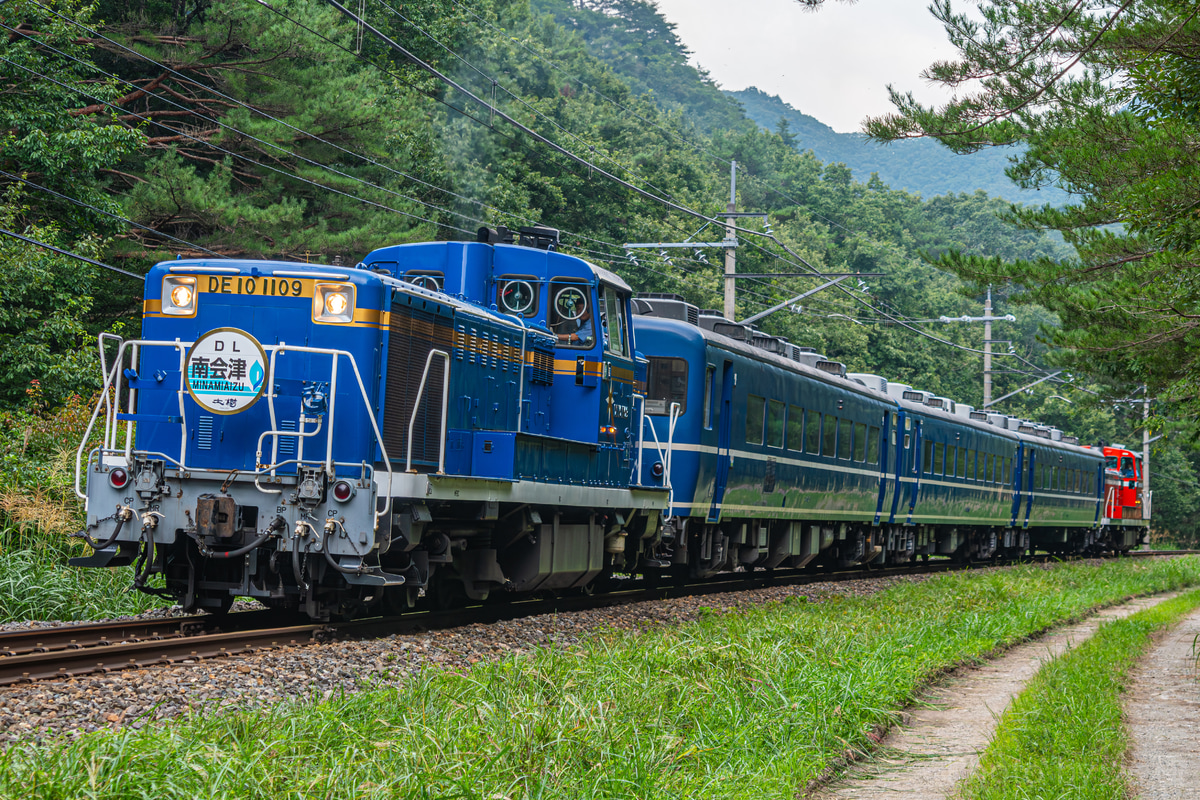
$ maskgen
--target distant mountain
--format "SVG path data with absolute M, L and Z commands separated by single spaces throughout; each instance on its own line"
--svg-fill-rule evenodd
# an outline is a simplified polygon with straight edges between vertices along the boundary
M 811 150 L 820 161 L 845 163 L 852 171 L 856 180 L 865 181 L 873 171 L 888 186 L 929 197 L 951 193 L 972 193 L 978 189 L 1009 201 L 1036 205 L 1065 203 L 1068 196 L 1059 189 L 1023 190 L 1014 185 L 1004 173 L 1011 151 L 992 147 L 971 155 L 958 155 L 930 139 L 907 140 L 885 145 L 870 142 L 861 134 L 836 132 L 820 121 L 795 109 L 780 98 L 752 87 L 744 90 L 724 93 L 742 104 L 748 117 L 765 130 L 776 131 L 781 119 L 786 119 L 790 133 L 796 136 L 796 147 L 802 151 Z

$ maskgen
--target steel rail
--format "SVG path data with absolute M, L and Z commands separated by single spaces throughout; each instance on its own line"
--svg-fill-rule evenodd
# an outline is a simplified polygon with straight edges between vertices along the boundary
M 900 566 L 820 572 L 782 570 L 733 573 L 700 583 L 629 579 L 629 586 L 604 593 L 525 598 L 435 611 L 422 611 L 346 622 L 279 625 L 287 617 L 273 611 L 252 611 L 219 616 L 200 615 L 161 620 L 96 623 L 0 632 L 0 686 L 236 655 L 285 646 L 299 646 L 337 640 L 365 639 L 508 620 L 540 614 L 570 612 L 659 600 L 767 588 L 888 577 L 899 577 L 1008 565 L 1015 562 L 978 561 L 969 563 L 943 559 Z M 1121 557 L 1179 556 L 1200 553 L 1194 550 L 1132 551 Z M 1040 555 L 1027 561 L 1056 561 L 1064 557 Z

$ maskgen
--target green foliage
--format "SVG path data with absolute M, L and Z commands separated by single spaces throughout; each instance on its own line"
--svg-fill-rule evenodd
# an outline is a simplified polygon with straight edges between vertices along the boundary
M 413 677 L 383 672 L 364 677 L 390 686 L 343 697 L 303 699 L 260 710 L 199 715 L 170 724 L 98 733 L 68 742 L 11 746 L 0 757 L 0 793 L 34 798 L 77 796 L 115 798 L 154 792 L 193 797 L 321 796 L 335 798 L 416 797 L 750 798 L 794 796 L 847 752 L 873 749 L 877 727 L 890 724 L 926 683 L 954 665 L 974 662 L 994 649 L 1130 595 L 1176 589 L 1200 581 L 1200 561 L 1192 558 L 1144 563 L 1077 564 L 951 575 L 899 586 L 874 596 L 758 606 L 743 612 L 708 613 L 692 624 L 587 637 L 573 648 L 550 648 L 458 671 L 425 670 Z
M 33 386 L 40 400 L 54 407 L 79 391 L 90 391 L 97 386 L 99 372 L 95 348 L 88 345 L 83 319 L 91 310 L 91 291 L 96 279 L 95 267 L 9 237 L 0 237 L 0 409 L 24 405 Z M 61 245 L 71 244 L 80 252 L 96 257 L 99 243 L 94 240 L 72 241 L 54 225 L 26 229 L 31 238 Z M 31 211 L 19 205 L 21 193 L 13 187 L 0 206 L 0 228 L 14 228 L 15 217 Z
M 1194 418 L 1200 411 L 1200 395 L 1196 394 L 1197 343 L 1191 311 L 1200 296 L 1187 276 L 1195 265 L 1200 229 L 1195 223 L 1199 167 L 1193 153 L 1196 130 L 1193 112 L 1182 110 L 1195 87 L 1194 70 L 1186 55 L 1200 40 L 1200 23 L 1191 4 L 1160 0 L 1084 8 L 1063 2 L 983 3 L 980 21 L 952 13 L 948 2 L 934 6 L 959 57 L 930 67 L 927 76 L 950 87 L 975 78 L 978 87 L 940 108 L 924 107 L 907 94 L 891 93 L 898 113 L 868 123 L 868 132 L 877 139 L 891 140 L 923 135 L 932 136 L 960 152 L 1021 143 L 1028 148 L 1009 173 L 1025 187 L 1058 184 L 1077 199 L 1068 208 L 1015 209 L 1010 219 L 1031 229 L 1058 230 L 1079 254 L 1071 260 L 947 254 L 939 264 L 979 284 L 1008 282 L 1028 289 L 1027 299 L 1056 311 L 1063 327 L 1045 333 L 1058 348 L 1059 361 L 1121 386 L 1148 384 L 1152 395 L 1178 402 L 1180 412 Z
M 67 537 L 83 527 L 83 510 L 74 493 L 74 463 L 76 449 L 85 432 L 95 400 L 72 396 L 59 408 L 50 410 L 37 385 L 30 389 L 28 406 L 20 411 L 0 412 L 0 622 L 34 619 L 96 619 L 136 613 L 162 603 L 158 599 L 131 590 L 133 567 L 102 570 L 69 567 L 67 559 L 92 552 L 81 540 Z

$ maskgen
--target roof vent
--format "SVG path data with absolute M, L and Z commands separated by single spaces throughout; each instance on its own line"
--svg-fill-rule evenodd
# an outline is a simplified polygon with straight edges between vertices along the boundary
M 758 331 L 752 331 L 751 338 L 751 342 L 754 346 L 772 353 L 781 355 L 785 355 L 788 344 L 783 338 L 769 335 Z
M 746 341 L 750 339 L 752 335 L 752 331 L 749 326 L 727 321 L 716 321 L 711 329 L 714 333 L 741 341 Z
M 1063 432 L 1059 429 L 1055 427 L 1050 427 L 1049 430 L 1050 438 L 1054 441 L 1063 441 Z
M 937 409 L 947 410 L 944 404 L 944 399 L 939 397 L 931 397 L 924 401 L 924 405 Z
M 859 383 L 873 390 L 886 393 L 888 383 L 886 379 L 878 375 L 867 373 L 847 373 L 846 377 Z
M 1036 435 L 1037 431 L 1036 427 L 1028 423 L 1020 422 L 1017 429 L 1019 433 Z
M 911 390 L 910 386 L 894 382 L 888 382 L 886 390 L 889 395 L 895 398 L 902 398 L 904 392 Z
M 818 363 L 825 361 L 825 356 L 817 353 L 810 348 L 799 348 L 800 352 L 793 353 L 792 359 L 796 362 L 812 368 L 817 368 Z
M 1039 426 L 1034 426 L 1034 435 L 1040 438 L 1048 439 L 1052 439 L 1051 430 L 1045 426 L 1037 425 Z
M 957 416 L 970 419 L 974 413 L 974 407 L 960 403 L 954 403 L 953 413 Z
M 908 401 L 923 404 L 932 398 L 932 394 L 928 392 L 908 388 L 902 393 L 901 398 Z
M 826 373 L 836 375 L 840 377 L 845 377 L 846 373 L 845 365 L 841 362 L 830 361 L 826 360 L 818 360 L 815 364 L 816 369 Z
M 1063 435 L 1061 439 L 1062 442 L 1068 444 L 1077 446 L 1079 443 L 1079 439 L 1075 436 L 1071 436 Z
M 674 295 L 639 294 L 634 300 L 639 309 L 648 307 L 648 310 L 638 312 L 647 316 L 683 321 L 695 325 L 698 319 L 698 311 L 697 307 L 684 301 L 681 297 Z
M 970 419 L 987 423 L 992 424 L 990 417 L 993 416 L 981 411 L 976 411 L 972 410 L 969 414 Z
M 716 324 L 720 323 L 733 324 L 732 322 L 724 317 L 720 311 L 708 309 L 709 310 L 700 310 L 698 314 L 698 323 L 701 328 L 709 331 L 713 331 Z

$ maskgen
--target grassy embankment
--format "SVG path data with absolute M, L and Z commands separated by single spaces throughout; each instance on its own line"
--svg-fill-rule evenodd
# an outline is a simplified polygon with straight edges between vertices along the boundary
M 1151 644 L 1153 633 L 1176 622 L 1200 605 L 1200 589 L 1123 619 L 1105 624 L 1091 639 L 1043 667 L 1003 716 L 995 737 L 977 769 L 964 786 L 964 797 L 970 800 L 999 800 L 1013 797 L 1013 787 L 1021 787 L 1022 797 L 1077 798 L 1122 800 L 1133 795 L 1121 764 L 1130 743 L 1122 721 L 1122 697 L 1131 669 Z
M 128 590 L 132 583 L 132 567 L 86 570 L 67 566 L 67 559 L 91 552 L 81 540 L 67 538 L 83 526 L 83 506 L 74 493 L 74 467 L 76 451 L 92 407 L 78 398 L 64 407 L 44 414 L 5 412 L 0 415 L 0 622 L 34 619 L 95 619 L 133 613 L 162 604 L 164 600 Z
M 1200 584 L 1200 558 L 1183 559 L 1035 567 L 944 576 L 870 596 L 813 603 L 798 600 L 735 612 L 706 614 L 694 623 L 633 633 L 613 632 L 591 636 L 575 649 L 545 649 L 456 673 L 432 669 L 387 688 L 324 701 L 300 700 L 257 711 L 202 715 L 165 725 L 91 735 L 74 742 L 12 748 L 0 758 L 0 797 L 221 797 L 720 798 L 790 797 L 848 752 L 871 748 L 876 727 L 888 724 L 922 684 L 953 665 L 980 658 L 1000 646 L 1128 596 Z

